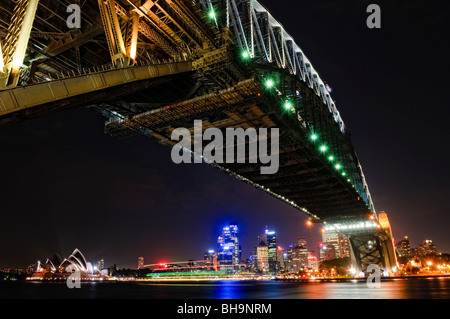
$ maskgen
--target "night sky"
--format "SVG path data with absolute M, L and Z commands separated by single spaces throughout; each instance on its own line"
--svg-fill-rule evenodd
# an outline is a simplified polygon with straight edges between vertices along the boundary
M 105 118 L 86 109 L 75 109 L 0 129 L 0 164 L 1 170 L 0 195 L 0 267 L 21 267 L 52 256 L 55 252 L 65 257 L 78 247 L 89 261 L 104 259 L 106 267 L 116 263 L 119 268 L 136 268 L 138 256 L 144 256 L 146 263 L 202 259 L 204 251 L 216 248 L 216 241 L 222 227 L 231 221 L 237 221 L 240 227 L 243 257 L 247 259 L 252 248 L 258 244 L 257 237 L 267 225 L 278 233 L 279 244 L 285 247 L 301 235 L 308 238 L 309 249 L 316 251 L 320 238 L 320 225 L 305 227 L 306 216 L 278 200 L 204 164 L 172 164 L 170 150 L 144 135 L 120 140 L 103 134 Z M 407 234 L 414 248 L 425 239 L 433 239 L 439 252 L 450 252 L 448 229 L 450 225 L 450 176 L 449 167 L 450 147 L 449 58 L 450 54 L 449 37 L 450 6 L 448 1 L 375 1 L 382 9 L 382 29 L 367 29 L 366 22 L 368 1 L 355 0 L 337 1 L 264 0 L 263 3 L 295 39 L 321 76 L 333 89 L 333 97 L 349 132 L 365 174 L 377 211 L 387 211 L 396 242 Z

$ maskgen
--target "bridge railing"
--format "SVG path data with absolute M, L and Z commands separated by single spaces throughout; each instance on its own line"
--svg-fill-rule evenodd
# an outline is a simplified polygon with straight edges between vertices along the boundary
M 242 52 L 247 52 L 252 58 L 256 58 L 266 63 L 275 64 L 280 68 L 286 70 L 297 77 L 308 85 L 322 101 L 327 106 L 335 121 L 339 126 L 342 133 L 345 133 L 345 125 L 325 83 L 320 76 L 302 50 L 295 42 L 292 36 L 286 32 L 282 26 L 269 12 L 265 7 L 255 0 L 226 0 L 227 16 L 226 22 L 228 27 L 233 30 L 236 38 L 237 45 Z

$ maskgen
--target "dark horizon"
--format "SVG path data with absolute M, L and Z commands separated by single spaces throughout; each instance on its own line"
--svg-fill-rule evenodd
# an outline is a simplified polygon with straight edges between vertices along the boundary
M 224 224 L 237 220 L 242 236 L 242 257 L 246 260 L 266 225 L 277 232 L 279 244 L 285 248 L 299 237 L 308 238 L 308 249 L 317 252 L 321 226 L 306 227 L 306 215 L 282 202 L 205 164 L 174 164 L 170 158 L 170 149 L 144 136 L 121 139 L 104 135 L 105 118 L 83 107 L 0 128 L 0 165 L 3 169 L 0 186 L 2 219 L 0 227 L 0 267 L 23 267 L 58 253 L 64 257 L 78 247 L 90 262 L 105 259 L 105 267 L 116 263 L 119 268 L 136 268 L 138 256 L 144 256 L 146 264 L 202 258 L 205 251 L 216 248 L 216 241 Z M 450 48 L 447 44 L 450 10 L 448 2 L 402 1 L 396 2 L 378 1 L 382 11 L 382 29 L 367 29 L 366 22 L 368 1 L 349 1 L 344 4 L 329 0 L 318 2 L 285 0 L 277 3 L 261 0 L 301 47 L 321 76 L 333 89 L 332 95 L 349 132 L 369 186 L 377 212 L 387 211 L 396 243 L 407 234 L 414 248 L 427 239 L 433 240 L 439 252 L 450 253 L 450 246 L 446 226 L 450 224 L 450 173 L 448 167 L 450 131 L 446 126 L 450 115 L 447 101 Z

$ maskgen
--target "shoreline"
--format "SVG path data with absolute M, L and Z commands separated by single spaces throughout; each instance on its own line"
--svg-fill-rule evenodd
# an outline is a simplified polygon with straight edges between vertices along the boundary
M 94 282 L 99 283 L 126 283 L 135 282 L 139 283 L 152 282 L 158 283 L 171 282 L 235 282 L 241 281 L 248 282 L 264 282 L 269 281 L 290 282 L 309 283 L 332 282 L 366 282 L 369 277 L 358 278 L 344 277 L 328 278 L 264 278 L 260 279 L 252 278 L 163 278 L 148 279 L 146 278 L 115 278 L 99 280 L 93 279 L 81 280 L 82 283 Z M 425 275 L 413 275 L 403 276 L 381 277 L 380 281 L 390 281 L 412 279 L 448 278 L 450 278 L 450 274 L 429 274 Z M 42 282 L 51 283 L 66 282 L 66 279 L 17 279 L 16 282 Z

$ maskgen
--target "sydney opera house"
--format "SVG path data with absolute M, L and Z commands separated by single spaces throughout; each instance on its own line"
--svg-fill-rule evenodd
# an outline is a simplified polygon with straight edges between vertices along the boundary
M 101 270 L 94 268 L 90 262 L 87 262 L 84 256 L 79 249 L 75 249 L 70 256 L 61 260 L 61 257 L 56 254 L 51 259 L 47 258 L 44 264 L 38 261 L 35 273 L 28 279 L 35 280 L 52 280 L 65 279 L 73 273 L 78 272 L 81 278 L 90 279 L 102 278 L 108 275 L 107 269 Z

